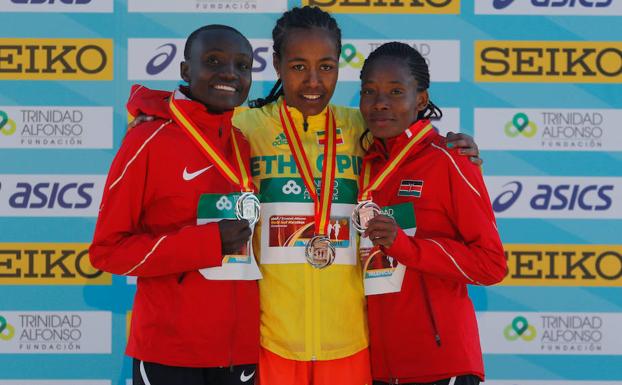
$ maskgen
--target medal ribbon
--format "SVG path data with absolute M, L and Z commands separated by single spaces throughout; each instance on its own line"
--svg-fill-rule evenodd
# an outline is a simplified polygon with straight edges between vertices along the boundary
M 182 105 L 175 98 L 176 90 L 170 98 L 169 106 L 176 124 L 177 123 L 214 165 L 224 177 L 232 183 L 240 186 L 242 192 L 255 192 L 256 190 L 253 184 L 241 154 L 238 142 L 235 132 L 231 133 L 232 148 L 235 155 L 237 170 L 230 163 L 216 145 L 206 136 L 201 131 L 195 123 L 184 110 Z
M 408 154 L 413 151 L 417 144 L 421 143 L 428 133 L 432 131 L 433 127 L 429 120 L 421 120 L 416 122 L 409 128 L 409 132 L 419 131 L 409 139 L 406 144 L 390 162 L 388 162 L 378 175 L 370 182 L 371 176 L 371 162 L 367 161 L 363 162 L 361 177 L 362 178 L 358 202 L 371 201 L 373 192 L 381 189 L 388 180 L 390 176 L 394 174 L 407 157 Z
M 322 166 L 321 191 L 319 197 L 317 193 L 312 171 L 310 164 L 294 122 L 284 100 L 279 110 L 280 118 L 283 129 L 288 141 L 289 146 L 298 168 L 300 174 L 310 195 L 314 202 L 315 226 L 315 231 L 316 235 L 326 235 L 329 223 L 335 177 L 336 147 L 337 134 L 335 118 L 331 108 L 327 108 L 326 116 L 325 131 L 324 156 Z

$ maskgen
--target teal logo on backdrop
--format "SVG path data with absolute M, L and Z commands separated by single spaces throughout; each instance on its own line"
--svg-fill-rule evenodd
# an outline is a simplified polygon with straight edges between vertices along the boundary
M 6 136 L 9 136 L 14 134 L 16 130 L 16 125 L 15 121 L 9 118 L 8 114 L 4 111 L 0 110 L 0 133 L 1 133 Z
M 528 116 L 524 113 L 517 113 L 510 122 L 506 124 L 504 129 L 505 133 L 508 137 L 516 137 L 520 135 L 529 138 L 533 137 L 537 132 L 538 128 L 536 124 L 529 120 Z

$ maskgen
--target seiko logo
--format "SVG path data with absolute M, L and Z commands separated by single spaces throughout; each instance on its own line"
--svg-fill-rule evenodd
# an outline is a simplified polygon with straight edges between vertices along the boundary
M 112 80 L 112 40 L 108 39 L 0 39 L 0 79 L 17 79 L 22 80 L 26 79 L 43 80 L 63 79 L 72 80 Z
M 618 251 L 599 247 L 589 250 L 575 250 L 572 246 L 560 247 L 544 247 L 538 250 L 529 250 L 532 248 L 521 249 L 519 244 L 505 253 L 509 268 L 508 273 L 508 278 L 513 281 L 512 284 L 518 284 L 518 280 L 544 280 L 561 282 L 571 280 L 598 281 L 614 281 L 622 278 L 622 256 Z
M 598 50 L 593 48 L 542 48 L 536 47 L 522 48 L 490 47 L 485 49 L 480 53 L 484 64 L 480 69 L 483 75 L 501 76 L 509 74 L 513 75 L 536 76 L 544 75 L 551 76 L 595 76 L 600 75 L 608 77 L 614 77 L 622 75 L 622 50 L 612 47 Z M 618 65 L 605 65 L 611 61 Z
M 89 244 L 83 243 L 2 243 L 0 247 L 0 284 L 7 285 L 55 284 L 64 285 L 111 285 L 111 275 L 95 269 L 90 263 L 88 251 Z

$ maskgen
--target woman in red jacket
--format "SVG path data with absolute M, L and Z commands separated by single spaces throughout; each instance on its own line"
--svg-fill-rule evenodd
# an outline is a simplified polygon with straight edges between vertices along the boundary
M 231 123 L 232 110 L 246 99 L 251 84 L 252 48 L 248 40 L 232 27 L 211 25 L 195 30 L 187 40 L 180 75 L 189 84 L 166 94 L 159 105 L 159 118 L 142 123 L 127 134 L 111 166 L 90 251 L 91 262 L 97 268 L 115 274 L 138 277 L 129 338 L 126 353 L 133 358 L 133 385 L 228 385 L 252 383 L 259 352 L 259 303 L 257 282 L 259 271 L 253 257 L 242 252 L 251 234 L 248 220 L 228 220 L 242 191 L 252 190 L 252 183 L 248 183 L 250 149 L 244 137 Z M 145 90 L 140 87 L 134 87 L 127 108 L 134 111 Z
M 429 71 L 424 58 L 410 46 L 395 42 L 385 44 L 370 54 L 361 72 L 362 85 L 360 107 L 368 128 L 374 138 L 364 159 L 359 198 L 361 230 L 365 229 L 361 243 L 362 252 L 370 256 L 366 262 L 365 281 L 371 342 L 372 370 L 375 384 L 425 384 L 452 385 L 477 384 L 485 378 L 475 313 L 467 291 L 467 284 L 490 285 L 502 280 L 506 272 L 506 264 L 489 199 L 480 169 L 454 150 L 447 150 L 445 139 L 436 132 L 428 119 L 441 116 L 441 111 L 428 99 Z

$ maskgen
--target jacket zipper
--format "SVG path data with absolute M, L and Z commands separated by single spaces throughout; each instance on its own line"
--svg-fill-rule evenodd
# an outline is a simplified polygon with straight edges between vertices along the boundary
M 441 338 L 438 329 L 434 312 L 428 290 L 424 279 L 421 274 L 419 277 L 426 305 L 430 319 L 433 330 L 434 338 L 437 345 L 439 348 L 441 345 Z

